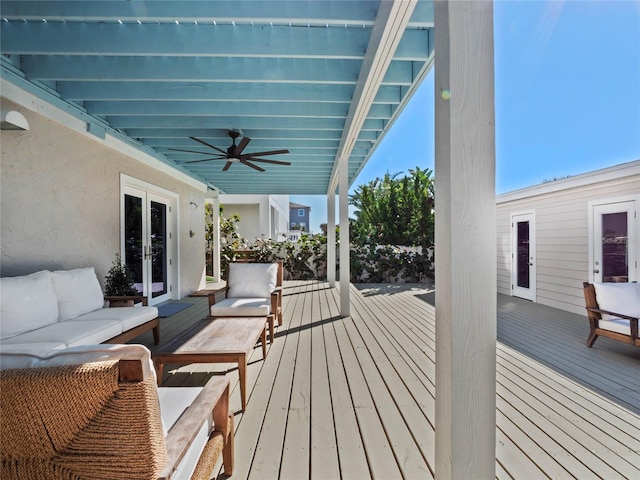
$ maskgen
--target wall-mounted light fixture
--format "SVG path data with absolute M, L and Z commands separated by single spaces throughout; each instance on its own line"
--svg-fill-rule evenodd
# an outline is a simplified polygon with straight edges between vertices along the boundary
M 0 126 L 0 130 L 29 130 L 29 126 L 28 122 L 24 116 L 20 113 L 16 111 L 8 110 L 2 110 L 0 113 L 1 121 Z
M 198 208 L 198 204 L 194 203 L 196 202 L 190 201 L 190 205 L 192 205 L 196 207 L 197 208 Z
M 189 234 L 192 239 L 195 235 L 195 231 L 194 233 L 193 230 L 190 230 L 189 233 Z

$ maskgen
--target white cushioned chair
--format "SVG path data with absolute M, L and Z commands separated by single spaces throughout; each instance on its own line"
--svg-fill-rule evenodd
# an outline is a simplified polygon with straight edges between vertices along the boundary
M 270 342 L 273 342 L 274 334 L 274 322 L 277 317 L 278 324 L 282 326 L 282 297 L 283 265 L 282 261 L 271 263 L 230 263 L 227 275 L 227 283 L 225 287 L 209 294 L 209 306 L 210 318 L 233 317 L 265 317 L 269 326 Z M 219 300 L 216 296 L 224 294 L 224 298 Z
M 638 326 L 640 314 L 640 283 L 592 283 L 584 282 L 583 286 L 586 308 L 590 324 L 590 332 L 587 342 L 587 347 L 592 347 L 599 335 L 636 346 L 640 346 Z
M 229 377 L 214 376 L 202 387 L 156 387 L 156 378 L 149 351 L 143 345 L 90 345 L 54 350 L 44 354 L 37 348 L 30 352 L 5 349 L 0 353 L 0 426 L 3 438 L 0 444 L 0 477 L 4 479 L 87 478 L 111 480 L 146 479 L 209 479 L 220 455 L 226 475 L 231 475 L 233 468 L 233 417 L 229 411 Z

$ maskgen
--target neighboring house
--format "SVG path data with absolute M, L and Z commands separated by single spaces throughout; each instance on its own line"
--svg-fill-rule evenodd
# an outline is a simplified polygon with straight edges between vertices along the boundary
M 289 214 L 290 230 L 298 230 L 306 232 L 310 232 L 310 213 L 311 207 L 295 203 L 289 203 Z
M 240 219 L 238 223 L 238 235 L 252 243 L 257 238 L 277 240 L 283 240 L 288 231 L 289 217 L 287 206 L 289 202 L 289 195 L 232 195 L 220 194 L 219 198 L 220 204 L 223 209 L 223 216 L 227 218 L 236 213 Z
M 579 314 L 585 314 L 582 282 L 640 281 L 640 220 L 637 213 L 640 209 L 640 160 L 592 172 L 537 185 L 497 196 L 497 280 L 498 292 L 519 297 Z

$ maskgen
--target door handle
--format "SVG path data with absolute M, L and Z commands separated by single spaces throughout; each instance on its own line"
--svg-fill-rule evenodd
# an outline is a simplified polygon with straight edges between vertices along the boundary
M 593 273 L 598 274 L 599 273 L 599 269 L 595 269 L 594 271 L 593 269 Z
M 145 259 L 151 257 L 152 255 L 151 247 L 145 245 L 144 248 L 144 257 Z

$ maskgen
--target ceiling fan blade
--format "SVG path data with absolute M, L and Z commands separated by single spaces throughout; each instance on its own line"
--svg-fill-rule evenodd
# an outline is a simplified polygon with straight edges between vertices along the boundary
M 209 147 L 214 149 L 220 152 L 226 156 L 227 152 L 224 150 L 206 142 L 195 137 L 188 137 L 195 141 Z
M 249 137 L 243 137 L 239 144 L 236 148 L 234 152 L 234 156 L 240 156 L 245 147 L 246 147 L 251 140 Z
M 266 170 L 246 160 L 240 160 L 241 163 L 250 167 L 258 171 L 263 172 Z
M 291 165 L 291 162 L 280 161 L 276 160 L 268 159 L 261 159 L 257 158 L 255 159 L 249 158 L 244 161 L 249 160 L 257 162 L 262 162 L 271 164 L 284 165 Z
M 184 162 L 186 164 L 196 163 L 210 161 L 223 160 L 226 158 L 224 157 L 220 157 L 218 158 L 210 158 L 198 160 L 196 160 Z
M 206 152 L 198 151 L 185 149 L 171 148 L 167 148 L 167 150 L 179 152 L 193 153 L 198 154 L 205 155 L 208 153 Z
M 242 154 L 241 159 L 246 158 L 271 155 L 284 154 L 289 153 L 289 150 L 283 149 L 285 150 L 275 150 L 271 151 L 259 152 L 248 154 L 243 155 Z
M 222 170 L 223 172 L 228 170 L 231 166 L 233 162 L 229 161 L 228 161 L 225 165 Z

